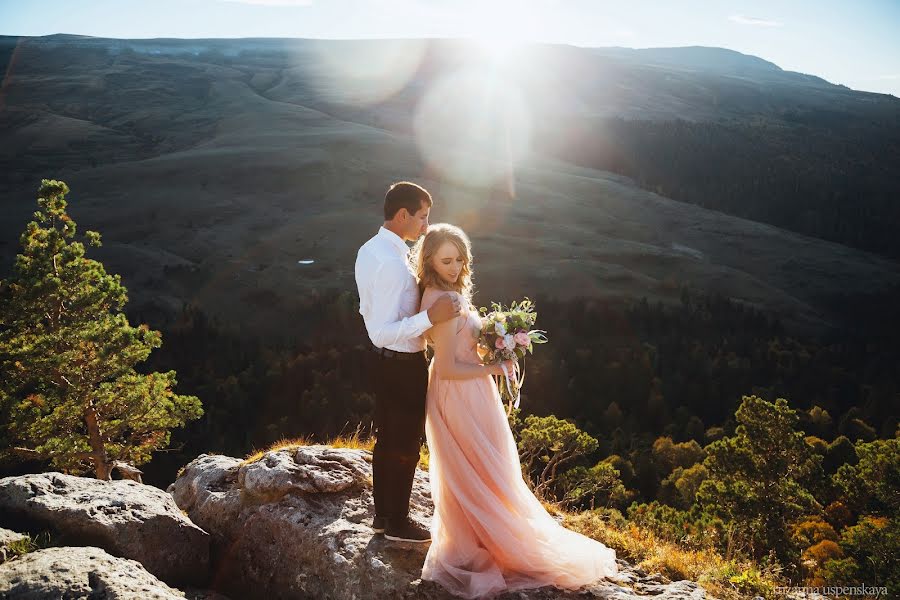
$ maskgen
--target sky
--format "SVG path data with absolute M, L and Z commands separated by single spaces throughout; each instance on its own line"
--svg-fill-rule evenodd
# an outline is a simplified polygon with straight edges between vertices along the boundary
M 854 89 L 900 95 L 900 0 L 621 0 L 617 2 L 602 0 L 59 0 L 0 0 L 0 35 L 33 36 L 64 33 L 121 38 L 177 37 L 182 38 L 286 37 L 340 39 L 371 38 L 475 37 L 512 42 L 523 41 L 562 43 L 588 47 L 618 46 L 636 48 L 692 46 L 711 46 L 727 48 L 768 60 L 787 70 L 811 74 Z

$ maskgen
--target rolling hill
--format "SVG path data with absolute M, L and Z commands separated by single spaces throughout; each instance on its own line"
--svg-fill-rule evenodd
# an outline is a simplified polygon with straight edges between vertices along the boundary
M 426 186 L 436 198 L 431 220 L 460 224 L 473 239 L 479 303 L 536 294 L 677 300 L 680 284 L 716 292 L 778 312 L 796 326 L 819 327 L 841 317 L 827 312 L 827 300 L 837 293 L 873 292 L 900 284 L 900 267 L 895 260 L 860 248 L 751 219 L 755 204 L 743 201 L 754 189 L 766 211 L 790 205 L 758 183 L 779 170 L 754 173 L 755 165 L 728 160 L 759 148 L 747 131 L 782 131 L 760 139 L 775 146 L 810 128 L 846 149 L 846 160 L 810 143 L 799 155 L 794 140 L 764 156 L 794 173 L 797 164 L 839 164 L 854 181 L 879 181 L 872 205 L 860 211 L 874 236 L 894 218 L 875 210 L 897 183 L 891 158 L 900 120 L 900 101 L 890 96 L 856 92 L 809 75 L 787 72 L 761 59 L 714 48 L 632 49 L 529 46 L 511 64 L 493 63 L 454 40 L 331 41 L 264 39 L 216 40 L 120 40 L 61 35 L 38 38 L 0 37 L 5 74 L 0 101 L 0 276 L 11 271 L 19 236 L 35 208 L 34 196 L 41 178 L 63 179 L 70 185 L 70 213 L 82 229 L 100 230 L 105 244 L 91 254 L 121 276 L 135 305 L 169 314 L 189 299 L 226 319 L 268 335 L 302 336 L 302 331 L 285 332 L 309 295 L 332 289 L 352 291 L 355 249 L 378 229 L 383 192 L 392 181 L 409 178 Z M 716 143 L 672 151 L 672 123 L 691 128 L 680 140 L 715 127 Z M 873 161 L 848 139 L 878 130 L 887 150 Z M 703 192 L 734 168 L 733 195 Z M 669 198 L 667 189 L 701 195 L 702 201 Z M 674 157 L 685 161 L 673 176 Z

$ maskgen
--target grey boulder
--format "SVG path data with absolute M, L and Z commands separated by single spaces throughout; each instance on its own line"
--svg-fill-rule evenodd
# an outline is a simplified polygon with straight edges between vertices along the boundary
M 97 546 L 114 555 L 138 561 L 151 573 L 171 585 L 202 585 L 207 580 L 209 564 L 209 535 L 189 520 L 179 509 L 169 494 L 157 488 L 128 480 L 105 481 L 53 472 L 0 478 L 0 523 L 20 531 L 44 528 L 53 530 L 55 543 L 76 546 Z
M 0 565 L 0 597 L 12 600 L 46 600 L 52 598 L 80 599 L 155 600 L 170 600 L 187 598 L 184 593 L 168 586 L 150 573 L 138 561 L 112 556 L 101 548 L 89 547 L 52 547 L 25 554 Z

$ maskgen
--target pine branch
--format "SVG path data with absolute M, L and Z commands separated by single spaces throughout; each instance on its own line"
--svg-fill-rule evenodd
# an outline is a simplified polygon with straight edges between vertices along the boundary
M 13 447 L 11 450 L 16 453 L 33 458 L 44 459 L 49 459 L 50 456 L 32 449 L 21 447 Z
M 48 460 L 54 457 L 51 454 L 43 453 L 34 449 L 22 447 L 14 447 L 10 449 L 14 453 L 30 458 L 35 459 Z M 93 452 L 79 452 L 69 455 L 73 458 L 82 460 L 85 459 L 90 459 L 94 457 Z

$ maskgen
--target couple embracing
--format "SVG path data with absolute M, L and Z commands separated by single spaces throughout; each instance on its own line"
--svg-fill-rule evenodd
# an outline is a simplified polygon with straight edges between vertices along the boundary
M 427 190 L 411 182 L 394 183 L 384 197 L 384 225 L 359 249 L 355 269 L 361 312 L 371 343 L 371 384 L 375 397 L 375 443 L 373 454 L 374 531 L 395 542 L 430 543 L 420 578 L 437 582 L 453 594 L 467 598 L 481 598 L 508 591 L 554 585 L 572 590 L 606 577 L 616 579 L 615 551 L 597 541 L 562 527 L 544 508 L 523 480 L 518 451 L 493 377 L 514 365 L 483 365 L 475 348 L 482 320 L 472 304 L 472 256 L 470 240 L 460 228 L 447 224 L 427 224 L 433 201 Z M 409 498 L 424 433 L 429 451 L 429 471 L 434 513 L 429 531 L 409 518 Z M 430 364 L 425 357 L 426 344 L 433 346 L 434 354 Z M 407 241 L 416 242 L 411 252 Z

